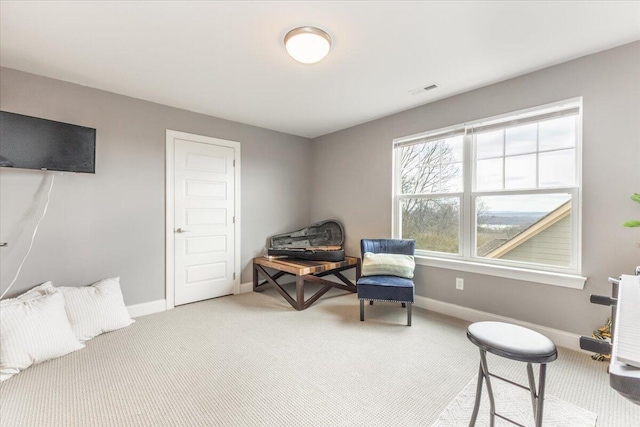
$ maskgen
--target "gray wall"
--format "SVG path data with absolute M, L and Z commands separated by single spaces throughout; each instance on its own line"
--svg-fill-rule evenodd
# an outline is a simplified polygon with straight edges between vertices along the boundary
M 390 237 L 391 233 L 392 142 L 395 138 L 574 97 L 582 96 L 584 101 L 583 148 L 583 274 L 589 278 L 583 291 L 428 267 L 418 267 L 416 274 L 416 294 L 431 298 L 577 333 L 588 333 L 603 322 L 609 310 L 589 304 L 589 293 L 609 294 L 608 276 L 631 272 L 640 262 L 640 229 L 625 229 L 621 225 L 624 220 L 640 217 L 640 208 L 628 199 L 633 192 L 640 192 L 640 42 L 635 42 L 436 102 L 318 138 L 313 141 L 312 220 L 334 217 L 344 222 L 347 235 L 347 252 L 356 254 L 360 238 Z M 465 291 L 456 291 L 455 277 L 465 278 Z
M 79 174 L 56 175 L 49 211 L 41 226 L 32 252 L 18 281 L 8 296 L 47 280 L 53 280 L 55 285 L 75 286 L 88 284 L 105 277 L 121 276 L 125 304 L 130 305 L 164 298 L 164 204 L 165 130 L 170 129 L 241 142 L 242 155 L 242 234 L 241 243 L 242 283 L 251 280 L 249 263 L 252 257 L 261 254 L 268 236 L 307 225 L 309 221 L 311 142 L 307 139 L 207 116 L 5 68 L 0 68 L 0 110 L 13 112 L 97 128 L 97 162 L 95 175 Z M 4 291 L 12 279 L 29 242 L 34 225 L 44 206 L 42 201 L 48 182 L 43 172 L 2 169 L 0 173 L 0 241 L 9 242 L 9 247 L 0 250 L 0 288 Z
M 622 228 L 623 220 L 640 217 L 639 208 L 628 199 L 631 193 L 640 191 L 640 41 L 440 101 L 325 136 L 309 140 L 0 67 L 0 109 L 98 128 L 96 175 L 57 174 L 49 213 L 42 225 L 34 249 L 12 294 L 48 279 L 59 285 L 83 285 L 105 277 L 121 275 L 127 305 L 164 298 L 164 160 L 165 128 L 242 142 L 242 283 L 250 280 L 249 260 L 261 252 L 269 235 L 302 227 L 317 219 L 338 218 L 346 227 L 348 252 L 356 255 L 360 238 L 391 236 L 391 142 L 394 138 L 578 96 L 584 96 L 583 215 L 583 274 L 589 277 L 584 291 L 420 266 L 416 274 L 417 293 L 423 296 L 573 332 L 586 333 L 603 322 L 608 310 L 588 304 L 589 293 L 609 294 L 608 276 L 631 272 L 640 262 L 640 230 Z M 0 250 L 0 283 L 5 290 L 28 244 L 33 226 L 43 206 L 41 199 L 46 187 L 42 172 L 1 169 L 0 174 L 0 241 L 8 241 L 11 246 Z M 455 291 L 454 277 L 465 277 L 465 291 Z

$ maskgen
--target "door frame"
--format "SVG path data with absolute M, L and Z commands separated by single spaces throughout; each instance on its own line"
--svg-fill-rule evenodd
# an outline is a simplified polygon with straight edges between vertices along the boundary
M 234 272 L 235 276 L 234 283 L 234 294 L 240 294 L 240 280 L 241 272 L 240 259 L 241 249 L 240 245 L 241 241 L 241 187 L 240 183 L 241 175 L 241 142 L 226 140 L 167 129 L 166 134 L 165 169 L 165 297 L 167 310 L 175 308 L 175 271 L 174 224 L 175 183 L 174 178 L 175 146 L 174 139 L 178 138 L 207 144 L 233 148 L 235 161 L 234 174 L 234 213 L 235 217 L 234 238 Z

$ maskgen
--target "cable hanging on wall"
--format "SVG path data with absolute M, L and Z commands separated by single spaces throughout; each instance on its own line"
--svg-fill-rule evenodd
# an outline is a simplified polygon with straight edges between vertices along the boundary
M 38 229 L 41 223 L 45 217 L 49 206 L 53 186 L 54 184 L 55 176 L 52 172 L 51 176 L 51 180 L 49 188 L 47 195 L 47 199 L 42 215 L 38 221 L 34 229 L 29 247 L 19 266 L 15 276 L 12 281 L 4 292 L 0 295 L 0 299 L 2 299 L 12 287 L 14 285 L 18 278 L 25 262 L 29 255 L 32 249 Z

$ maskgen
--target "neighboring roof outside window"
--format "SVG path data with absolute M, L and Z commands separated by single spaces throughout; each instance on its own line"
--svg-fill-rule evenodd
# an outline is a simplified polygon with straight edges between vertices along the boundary
M 497 258 L 508 259 L 511 252 L 528 242 L 533 243 L 534 239 L 539 238 L 546 229 L 548 234 L 556 228 L 559 230 L 562 225 L 568 225 L 571 209 L 571 201 L 568 201 L 546 215 L 516 235 L 509 239 L 500 238 L 488 242 L 477 249 L 477 255 L 481 257 L 498 259 Z M 558 255 L 551 260 L 547 257 L 541 256 L 545 259 L 544 263 L 564 265 L 564 260 L 566 257 L 567 263 L 570 258 L 570 239 L 566 239 L 566 250 L 560 249 L 561 252 L 567 252 Z M 543 245 L 533 245 L 529 250 L 529 256 L 534 259 L 529 262 L 535 261 L 544 249 Z

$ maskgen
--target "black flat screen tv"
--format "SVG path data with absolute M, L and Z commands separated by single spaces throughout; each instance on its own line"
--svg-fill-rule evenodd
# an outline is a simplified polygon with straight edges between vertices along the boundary
M 96 129 L 18 114 L 0 111 L 0 166 L 17 168 L 90 173 L 95 173 L 95 151 Z

